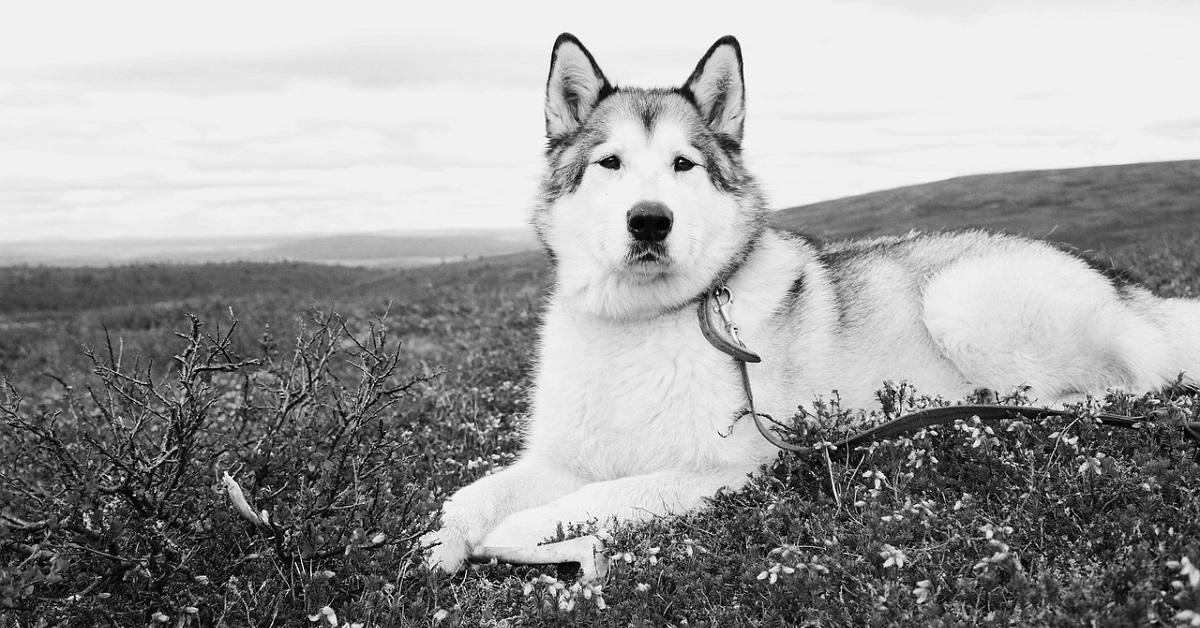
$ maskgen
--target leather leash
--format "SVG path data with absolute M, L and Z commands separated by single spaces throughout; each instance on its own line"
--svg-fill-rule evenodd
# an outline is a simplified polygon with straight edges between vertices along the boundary
M 759 432 L 768 441 L 779 449 L 791 452 L 806 451 L 812 447 L 787 443 L 763 423 L 762 418 L 774 421 L 770 415 L 756 412 L 746 363 L 761 363 L 761 357 L 747 348 L 738 336 L 738 329 L 732 318 L 733 292 L 726 286 L 722 285 L 706 293 L 700 301 L 698 313 L 702 335 L 716 348 L 734 359 L 739 369 L 747 402 L 747 410 L 738 416 L 735 421 L 748 414 L 752 417 Z M 1077 415 L 1061 410 L 1024 406 L 1009 406 L 985 404 L 969 404 L 931 408 L 907 414 L 835 443 L 836 447 L 851 450 L 860 445 L 927 427 L 976 417 L 986 422 L 1020 416 L 1033 421 L 1045 416 L 1073 417 Z M 1095 416 L 1101 424 L 1127 428 L 1134 428 L 1150 422 L 1147 418 L 1101 413 Z M 1188 422 L 1182 428 L 1185 436 L 1200 443 L 1200 422 Z

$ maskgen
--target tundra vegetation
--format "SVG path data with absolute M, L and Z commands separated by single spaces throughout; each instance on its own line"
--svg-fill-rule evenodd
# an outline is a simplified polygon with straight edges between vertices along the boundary
M 295 265 L 144 266 L 116 269 L 0 268 L 0 430 L 0 625 L 377 626 L 1200 625 L 1200 448 L 1180 436 L 1179 424 L 1200 419 L 1200 398 L 1184 389 L 1090 400 L 1073 417 L 985 424 L 969 420 L 896 438 L 859 452 L 829 449 L 849 420 L 878 420 L 935 402 L 900 382 L 881 384 L 880 403 L 868 416 L 839 405 L 835 391 L 819 400 L 797 399 L 797 415 L 783 422 L 785 436 L 812 448 L 771 462 L 742 490 L 716 495 L 709 507 L 686 516 L 608 530 L 613 569 L 601 585 L 582 583 L 557 566 L 480 566 L 451 577 L 421 568 L 417 537 L 436 524 L 439 503 L 455 489 L 514 460 L 539 312 L 550 272 L 535 254 L 426 268 L 394 271 Z M 1103 253 L 1165 296 L 1200 296 L 1200 238 L 1176 233 Z M 1097 410 L 1152 416 L 1155 427 L 1128 431 L 1100 426 L 1091 418 Z M 237 480 L 260 523 L 239 516 L 225 493 L 225 473 Z

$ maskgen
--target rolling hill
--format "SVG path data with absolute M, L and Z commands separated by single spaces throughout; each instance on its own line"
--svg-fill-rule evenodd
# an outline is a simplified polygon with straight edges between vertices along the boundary
M 912 229 L 927 230 L 981 228 L 1066 242 L 1084 249 L 1113 249 L 1159 236 L 1167 232 L 1200 234 L 1200 160 L 1048 170 L 966 176 L 943 181 L 893 189 L 777 211 L 772 218 L 778 226 L 826 237 L 841 238 L 904 233 Z
M 305 236 L 233 236 L 225 238 L 203 238 L 152 240 L 38 241 L 0 243 L 0 265 L 29 264 L 51 266 L 100 266 L 157 263 L 188 264 L 246 262 L 295 262 L 378 267 L 416 267 L 483 256 L 505 255 L 539 248 L 530 228 L 516 229 L 454 229 L 399 233 L 341 234 Z

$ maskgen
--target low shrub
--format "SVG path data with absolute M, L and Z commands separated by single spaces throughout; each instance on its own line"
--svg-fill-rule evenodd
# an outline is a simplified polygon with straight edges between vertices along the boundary
M 400 594 L 396 585 L 417 560 L 416 538 L 429 529 L 436 509 L 412 448 L 412 431 L 397 411 L 409 397 L 419 396 L 431 374 L 401 375 L 401 357 L 382 317 L 362 324 L 317 312 L 288 348 L 265 335 L 247 358 L 234 343 L 236 321 L 209 332 L 199 319 L 191 318 L 167 381 L 155 381 L 151 364 L 128 360 L 110 341 L 101 351 L 88 351 L 94 378 L 81 391 L 61 380 L 63 394 L 33 405 L 8 384 L 0 408 L 10 442 L 0 471 L 0 605 L 23 625 L 269 625 L 302 612 L 328 620 L 333 608 L 348 610 L 364 620 L 406 612 L 422 600 Z M 230 502 L 224 475 L 236 479 L 254 513 L 240 517 Z

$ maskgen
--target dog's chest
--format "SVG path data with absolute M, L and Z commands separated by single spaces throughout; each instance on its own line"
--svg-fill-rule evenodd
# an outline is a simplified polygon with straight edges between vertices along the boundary
M 605 479 L 669 468 L 719 466 L 730 460 L 744 460 L 745 430 L 726 438 L 734 416 L 745 400 L 734 362 L 703 340 L 694 312 L 690 311 L 642 322 L 620 324 L 551 312 L 544 326 L 528 446 L 541 455 L 552 455 L 594 479 Z

